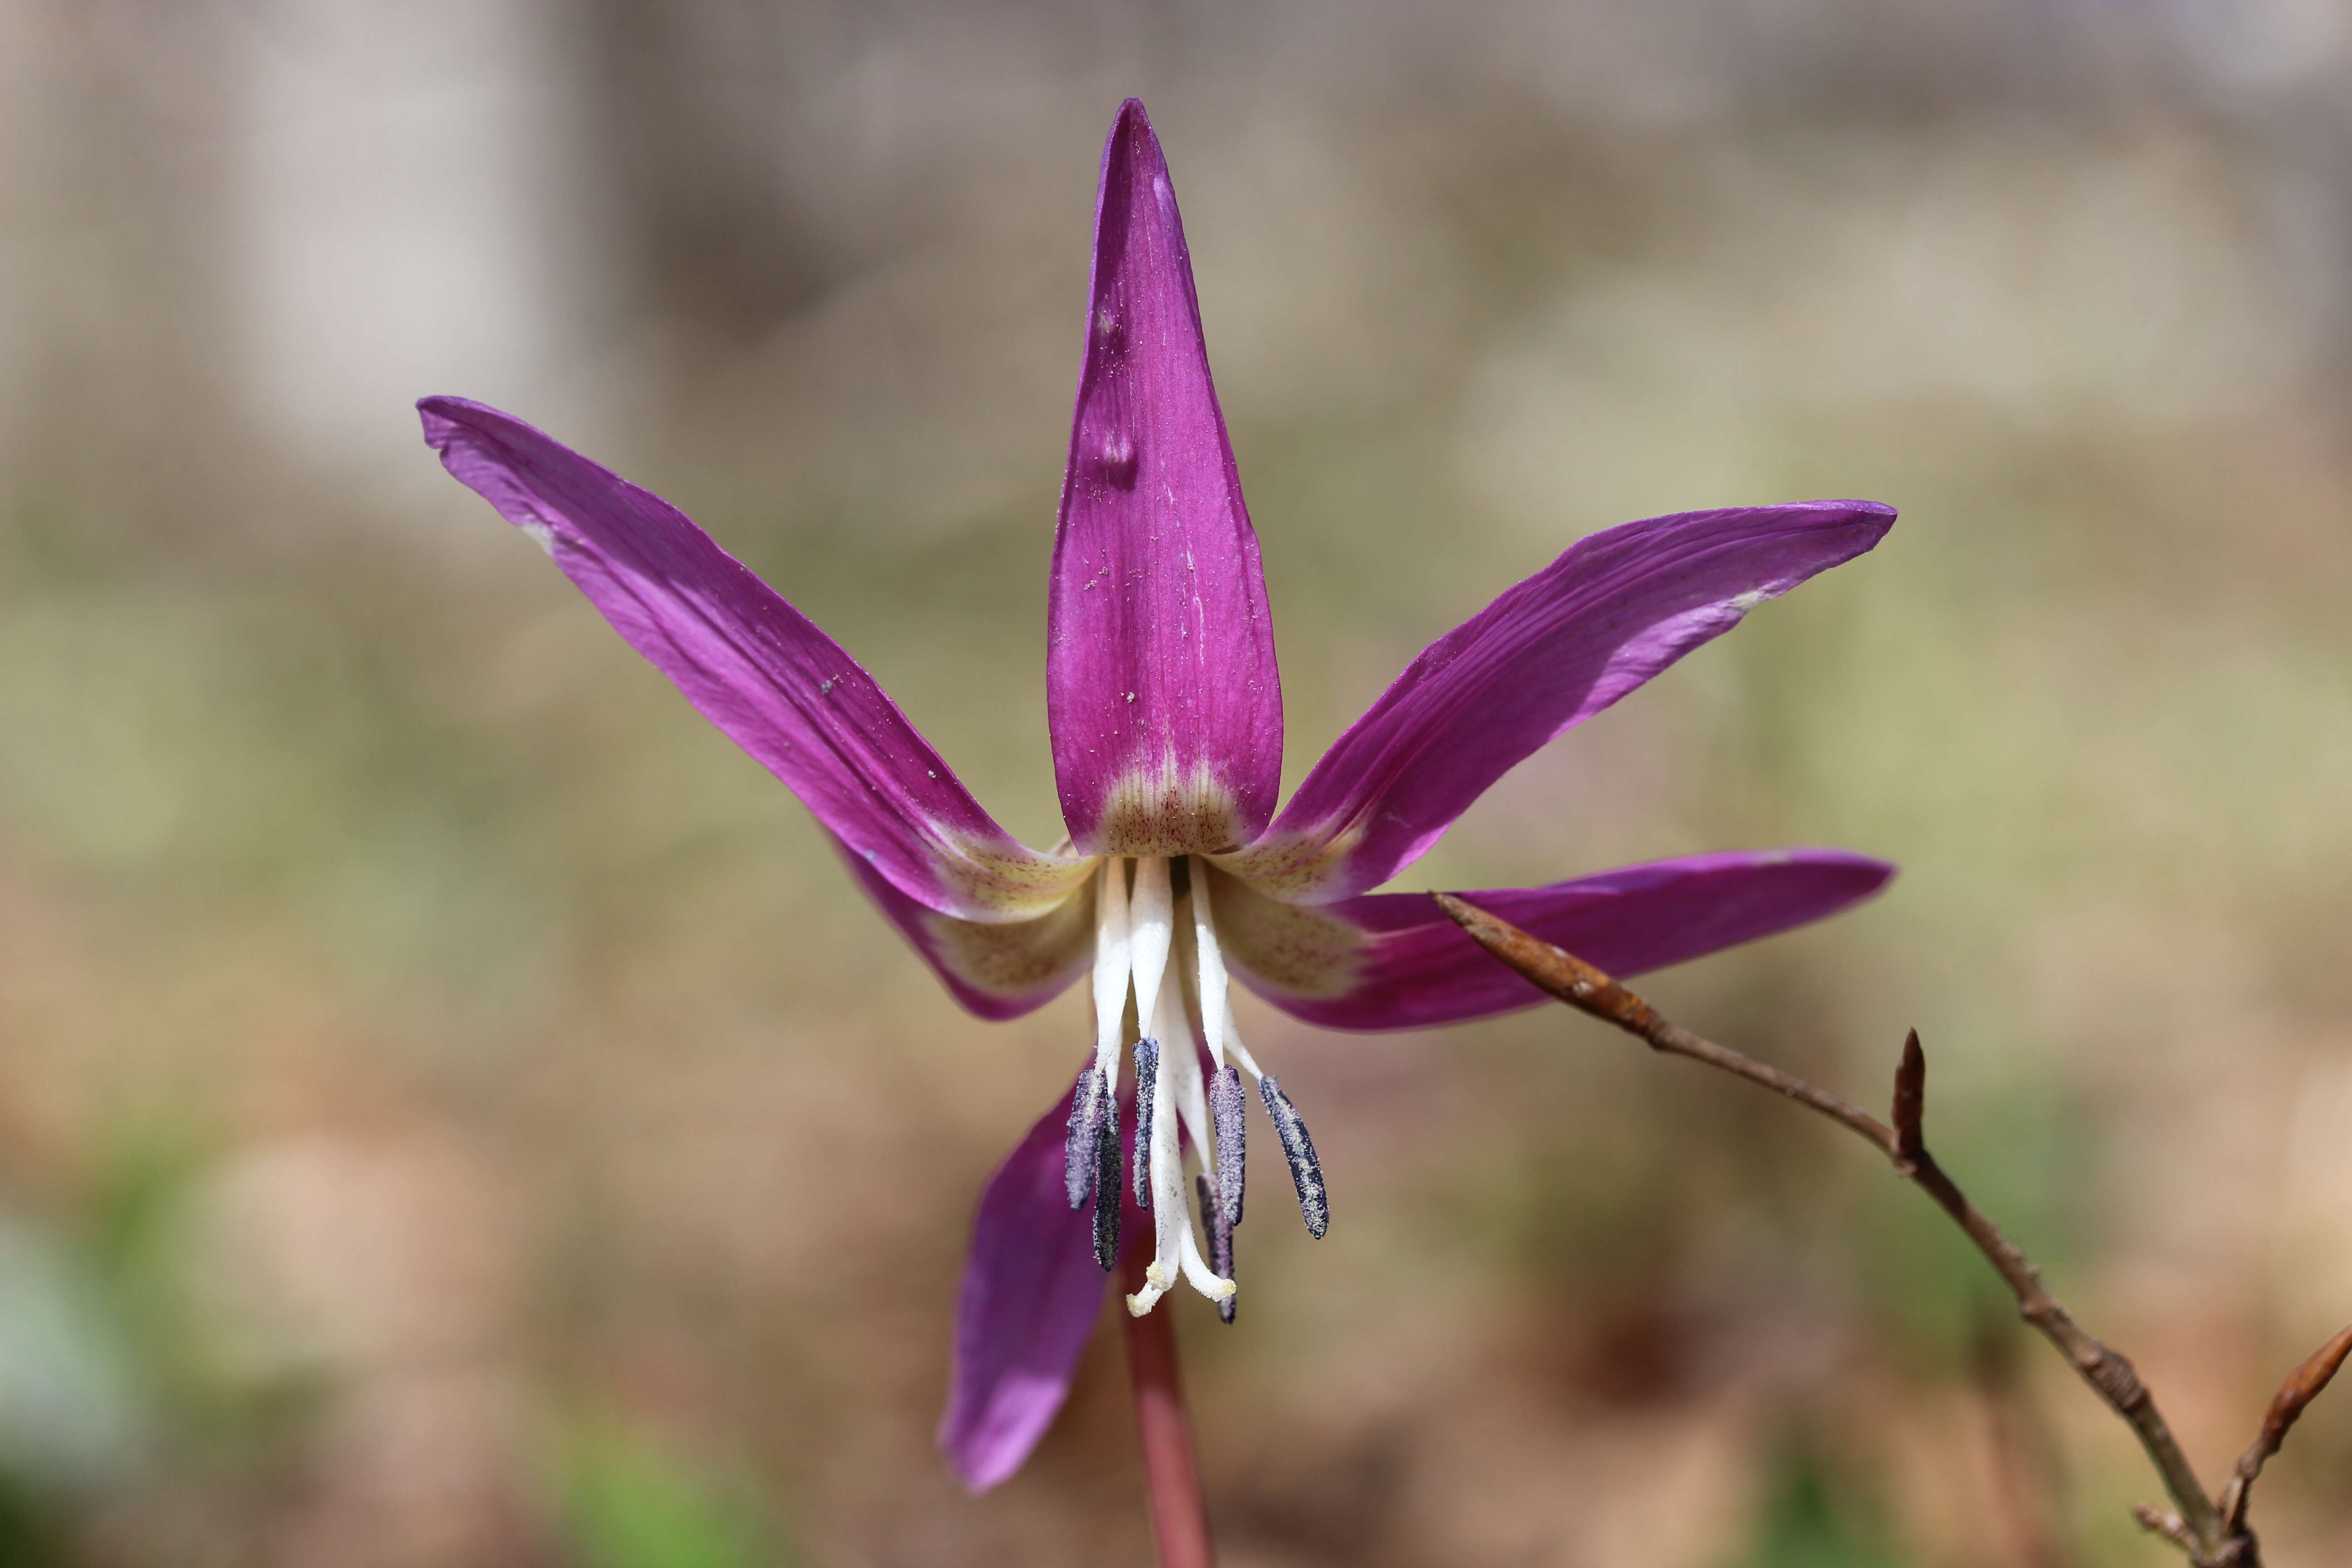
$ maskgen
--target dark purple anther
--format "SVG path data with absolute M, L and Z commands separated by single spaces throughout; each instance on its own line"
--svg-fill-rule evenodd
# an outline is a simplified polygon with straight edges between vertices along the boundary
M 1109 1115 L 1116 1116 L 1116 1106 L 1102 1069 L 1090 1066 L 1079 1074 L 1073 1091 L 1066 1140 L 1066 1192 L 1071 1210 L 1081 1208 L 1093 1188 L 1097 1148 L 1106 1105 L 1110 1107 Z
M 1135 1044 L 1137 1124 L 1131 1168 L 1132 1189 L 1136 1202 L 1148 1208 L 1152 1206 L 1150 1171 L 1150 1148 L 1153 1132 L 1156 1098 L 1154 1089 L 1159 1069 L 1160 1049 L 1155 1038 L 1140 1037 Z
M 1242 1222 L 1245 1181 L 1245 1099 L 1237 1068 L 1228 1065 L 1218 1069 L 1210 1079 L 1207 1096 L 1213 1129 L 1223 1223 L 1229 1230 Z
M 1097 1260 L 1104 1271 L 1108 1272 L 1116 1267 L 1120 1248 L 1121 1201 L 1118 1180 L 1120 1152 L 1118 1104 L 1115 1093 L 1103 1096 L 1105 1110 L 1097 1127 L 1091 1185 L 1094 1193 L 1093 1231 Z
M 1212 1271 L 1229 1281 L 1234 1279 L 1232 1226 L 1224 1219 L 1219 1179 L 1204 1172 L 1196 1176 L 1196 1187 L 1201 1209 L 1208 1233 L 1208 1262 Z M 1235 1322 L 1235 1297 L 1229 1295 L 1217 1302 L 1218 1316 L 1228 1326 Z
M 1293 1174 L 1305 1223 L 1312 1237 L 1319 1240 L 1327 1233 L 1328 1222 L 1328 1198 L 1318 1160 L 1307 1127 L 1273 1075 L 1265 1075 L 1259 1079 L 1259 1089 Z

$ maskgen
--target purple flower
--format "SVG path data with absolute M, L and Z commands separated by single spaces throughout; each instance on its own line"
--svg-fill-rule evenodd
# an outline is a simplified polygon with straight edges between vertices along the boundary
M 1298 1019 L 1345 1030 L 1425 1027 L 1531 1005 L 1540 994 L 1487 957 L 1423 895 L 1370 892 L 1422 855 L 1486 788 L 1549 740 L 1604 709 L 1766 600 L 1874 546 L 1895 513 L 1867 501 L 1831 501 L 1687 513 L 1637 521 L 1590 536 L 1423 652 L 1316 765 L 1277 814 L 1282 700 L 1259 557 L 1207 363 L 1185 242 L 1164 159 L 1139 102 L 1121 108 L 1102 158 L 1088 324 L 1052 566 L 1047 682 L 1054 763 L 1069 839 L 1060 851 L 1031 850 L 999 828 L 858 663 L 674 508 L 501 412 L 457 398 L 423 400 L 424 430 L 449 470 L 539 542 L 623 637 L 813 810 L 866 889 L 965 1007 L 989 1019 L 1028 1013 L 1091 971 L 1097 1023 L 1093 1058 L 988 1184 L 959 1301 L 953 1388 L 940 1438 L 961 1479 L 977 1490 L 1016 1470 L 1051 1420 L 1100 1310 L 1121 1228 L 1150 1224 L 1155 1247 L 1137 1314 L 1182 1278 L 1233 1316 L 1232 1229 L 1243 1216 L 1243 1072 L 1255 1081 L 1314 1235 L 1328 1217 L 1320 1169 L 1297 1110 L 1242 1041 L 1227 995 L 1230 976 Z M 1694 857 L 1470 899 L 1610 970 L 1636 974 L 1829 915 L 1877 890 L 1893 868 L 1840 850 L 1797 849 Z M 1119 1093 L 1122 1047 L 1133 1045 L 1141 1071 L 1132 1098 Z M 1184 1144 L 1200 1166 L 1188 1192 Z

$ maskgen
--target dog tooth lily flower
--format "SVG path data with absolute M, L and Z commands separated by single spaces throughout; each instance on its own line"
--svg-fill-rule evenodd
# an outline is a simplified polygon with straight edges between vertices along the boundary
M 1370 892 L 1424 852 L 1484 790 L 1547 741 L 1599 712 L 1768 599 L 1874 546 L 1895 514 L 1859 500 L 1731 509 L 1654 518 L 1592 534 L 1424 650 L 1312 769 L 1277 815 L 1282 700 L 1259 555 L 1210 374 L 1182 230 L 1163 157 L 1139 102 L 1120 109 L 1101 162 L 1089 313 L 1052 566 L 1046 671 L 1054 765 L 1069 837 L 1064 851 L 1032 850 L 1001 829 L 856 660 L 674 508 L 500 411 L 453 397 L 423 400 L 424 430 L 450 472 L 533 537 L 632 646 L 812 809 L 867 893 L 966 1008 L 991 1020 L 1029 1013 L 1090 971 L 1097 1027 L 1087 1064 L 986 1186 L 960 1300 L 954 1382 L 940 1441 L 965 1483 L 985 1489 L 1017 1469 L 1056 1411 L 1102 1302 L 1122 1230 L 1150 1226 L 1152 1262 L 1127 1310 L 1144 1314 L 1181 1279 L 1234 1315 L 1233 1233 L 1244 1209 L 1244 1074 L 1259 1091 L 1312 1234 L 1328 1223 L 1322 1172 L 1298 1110 L 1243 1041 L 1229 997 L 1234 979 L 1295 1017 L 1343 1031 L 1425 1027 L 1531 1005 L 1540 994 L 1486 955 L 1423 895 Z M 1638 973 L 1824 917 L 1875 891 L 1893 868 L 1839 850 L 1795 849 L 1673 859 L 1537 888 L 1465 895 L 1619 974 Z M 1131 1048 L 1136 1087 L 1119 1088 Z

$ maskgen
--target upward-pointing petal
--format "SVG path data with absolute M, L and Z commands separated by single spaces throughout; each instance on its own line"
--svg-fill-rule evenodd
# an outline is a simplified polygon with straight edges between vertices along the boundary
M 1314 766 L 1262 842 L 1219 863 L 1285 900 L 1322 902 L 1373 889 L 1422 854 L 1494 781 L 1555 735 L 1595 715 L 1701 644 L 1732 628 L 1753 606 L 1872 548 L 1894 522 L 1894 510 L 1873 502 L 1838 500 L 1686 513 L 1636 521 L 1591 535 L 1425 649 Z
M 1166 855 L 1228 848 L 1255 838 L 1270 818 L 1278 784 L 1282 733 L 1280 690 L 1257 543 L 1246 511 L 1208 363 L 1182 228 L 1163 156 L 1139 101 L 1122 106 L 1103 155 L 1087 331 L 1054 558 L 1049 616 L 1048 699 L 1056 773 L 1066 820 L 1079 853 Z
M 534 538 L 631 646 L 670 678 L 698 710 L 776 775 L 863 861 L 910 900 L 941 913 L 983 922 L 1030 919 L 1056 905 L 1085 879 L 1087 863 L 1039 854 L 1017 843 L 992 820 L 868 674 L 835 642 L 674 508 L 508 415 L 468 400 L 432 396 L 418 404 L 426 438 L 453 474 Z

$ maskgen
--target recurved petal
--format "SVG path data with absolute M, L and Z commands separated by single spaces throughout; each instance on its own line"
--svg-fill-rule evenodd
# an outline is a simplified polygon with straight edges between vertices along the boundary
M 1314 766 L 1264 840 L 1220 863 L 1286 899 L 1324 901 L 1362 892 L 1382 882 L 1427 849 L 1474 800 L 1511 767 L 1557 734 L 1601 711 L 1695 647 L 1733 627 L 1753 606 L 1872 548 L 1895 520 L 1892 509 L 1864 501 L 1823 501 L 1678 514 L 1630 523 L 1590 536 L 1424 650 Z
M 1214 893 L 1220 935 L 1233 970 L 1257 994 L 1302 1020 L 1334 1029 L 1367 1031 L 1424 1027 L 1510 1011 L 1544 1001 L 1544 994 L 1485 952 L 1422 893 L 1365 895 L 1318 906 L 1283 904 L 1220 874 Z M 1886 862 L 1832 848 L 1717 853 L 1643 864 L 1538 888 L 1465 892 L 1460 896 L 1619 977 L 1664 967 L 1835 914 L 1879 890 L 1895 871 Z
M 1088 322 L 1054 558 L 1049 606 L 1048 699 L 1056 773 L 1066 821 L 1079 852 L 1156 856 L 1227 848 L 1255 838 L 1270 818 L 1278 784 L 1282 735 L 1280 689 L 1260 560 L 1210 373 L 1184 237 L 1163 156 L 1139 101 L 1124 104 L 1104 150 Z
M 993 822 L 868 674 L 835 642 L 672 506 L 499 410 L 461 399 L 432 396 L 418 404 L 426 437 L 450 472 L 536 540 L 629 644 L 673 681 L 698 710 L 789 786 L 865 863 L 917 904 L 973 921 L 1027 919 L 1060 902 L 1087 875 L 1085 862 L 1039 854 L 1020 845 Z
M 1041 915 L 1020 921 L 975 921 L 940 912 L 910 899 L 836 835 L 835 845 L 866 892 L 962 1005 L 982 1018 L 999 1021 L 1023 1016 L 1052 999 L 1087 971 L 1093 958 L 1096 879 L 1089 878 Z
M 1026 1459 L 1058 1412 L 1114 1277 L 1096 1261 L 1091 1215 L 1069 1207 L 1065 1186 L 1065 1137 L 1070 1096 L 1066 1090 L 1009 1154 L 982 1194 L 958 1301 L 950 1400 L 938 1432 L 939 1443 L 960 1480 L 973 1492 L 985 1490 L 1010 1478 Z M 1147 1235 L 1149 1219 L 1129 1201 L 1122 1217 L 1128 1235 Z

